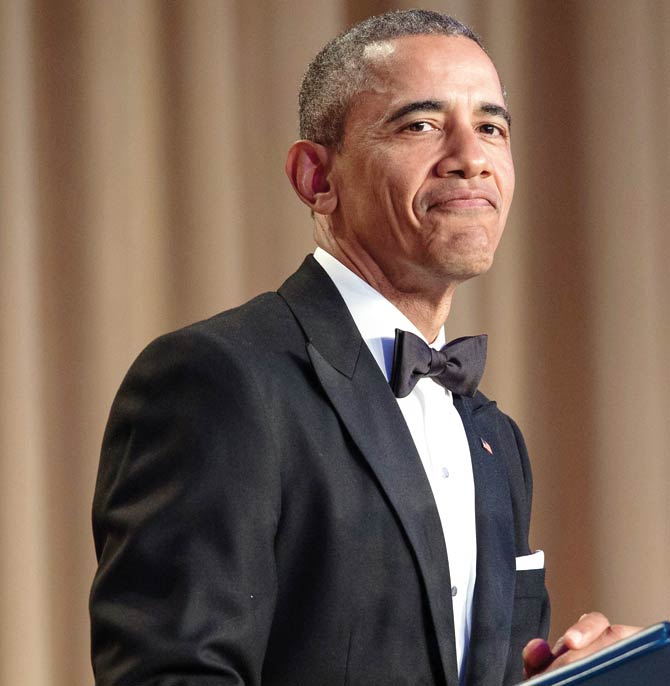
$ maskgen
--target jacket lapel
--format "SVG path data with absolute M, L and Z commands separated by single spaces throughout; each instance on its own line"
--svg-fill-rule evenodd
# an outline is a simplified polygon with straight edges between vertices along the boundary
M 307 340 L 307 350 L 315 371 L 334 408 L 354 441 L 374 472 L 398 517 L 414 552 L 427 594 L 447 684 L 458 684 L 453 615 L 450 594 L 443 591 L 451 587 L 447 554 L 438 513 L 429 483 L 403 416 L 386 380 L 360 335 L 336 288 L 315 260 L 309 256 L 298 271 L 279 290 L 303 329 Z
M 466 682 L 468 686 L 500 686 L 504 677 L 509 648 L 515 585 L 515 566 L 514 524 L 508 479 L 503 452 L 506 448 L 497 431 L 496 406 L 478 393 L 474 398 L 455 397 L 455 404 L 463 420 L 470 448 L 475 486 L 475 508 L 477 539 L 477 575 L 473 603 L 473 613 Z

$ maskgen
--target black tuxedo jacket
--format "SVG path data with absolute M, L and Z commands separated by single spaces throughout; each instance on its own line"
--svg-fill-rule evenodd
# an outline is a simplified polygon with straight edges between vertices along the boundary
M 99 566 L 91 593 L 93 663 L 98 686 L 216 686 L 247 684 L 270 686 L 369 686 L 458 684 L 448 562 L 441 525 L 428 480 L 397 402 L 332 282 L 311 256 L 277 293 L 264 294 L 241 307 L 158 339 L 143 352 L 127 375 L 114 402 L 104 440 L 94 502 L 94 530 Z M 515 572 L 515 557 L 527 554 L 532 479 L 525 447 L 517 426 L 480 392 L 473 398 L 454 398 L 469 438 L 476 492 L 477 573 L 467 674 L 468 686 L 500 686 L 521 679 L 521 649 L 528 639 L 548 632 L 548 607 L 543 570 Z M 483 448 L 482 438 L 492 447 L 493 455 Z

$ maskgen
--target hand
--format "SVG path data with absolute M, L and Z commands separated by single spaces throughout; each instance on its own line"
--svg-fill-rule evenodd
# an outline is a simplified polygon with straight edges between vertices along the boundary
M 546 641 L 539 638 L 531 640 L 524 648 L 523 655 L 525 677 L 529 678 L 544 671 L 549 671 L 584 657 L 613 643 L 640 631 L 642 627 L 636 627 L 621 625 L 611 625 L 608 619 L 602 614 L 598 612 L 591 612 L 581 616 L 579 620 L 567 630 L 551 649 Z

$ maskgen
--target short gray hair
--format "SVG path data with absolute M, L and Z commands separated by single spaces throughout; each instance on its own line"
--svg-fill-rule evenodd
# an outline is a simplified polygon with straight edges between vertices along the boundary
M 364 86 L 371 76 L 365 49 L 368 45 L 407 36 L 436 34 L 450 36 L 463 36 L 472 40 L 486 52 L 485 48 L 480 39 L 472 29 L 450 16 L 428 10 L 413 9 L 393 11 L 369 18 L 345 31 L 329 42 L 310 63 L 302 81 L 299 96 L 300 137 L 327 146 L 339 147 L 343 138 L 345 122 L 352 99 Z

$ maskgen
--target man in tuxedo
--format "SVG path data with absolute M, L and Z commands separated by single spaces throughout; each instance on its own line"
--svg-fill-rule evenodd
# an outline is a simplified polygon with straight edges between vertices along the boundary
M 99 565 L 91 595 L 93 661 L 97 685 L 397 685 L 502 686 L 522 680 L 524 645 L 527 673 L 541 669 L 554 658 L 545 641 L 549 619 L 542 553 L 528 549 L 532 481 L 526 449 L 516 424 L 476 389 L 486 348 L 484 338 L 464 339 L 444 349 L 443 329 L 456 285 L 489 269 L 505 224 L 514 188 L 509 116 L 498 73 L 475 35 L 464 25 L 437 13 L 413 10 L 370 19 L 329 43 L 310 65 L 300 93 L 301 139 L 289 149 L 286 170 L 297 195 L 313 212 L 317 250 L 279 290 L 153 342 L 137 360 L 118 391 L 105 435 L 94 503 L 94 528 Z M 601 615 L 587 615 L 565 635 L 558 652 L 608 640 L 613 631 Z

